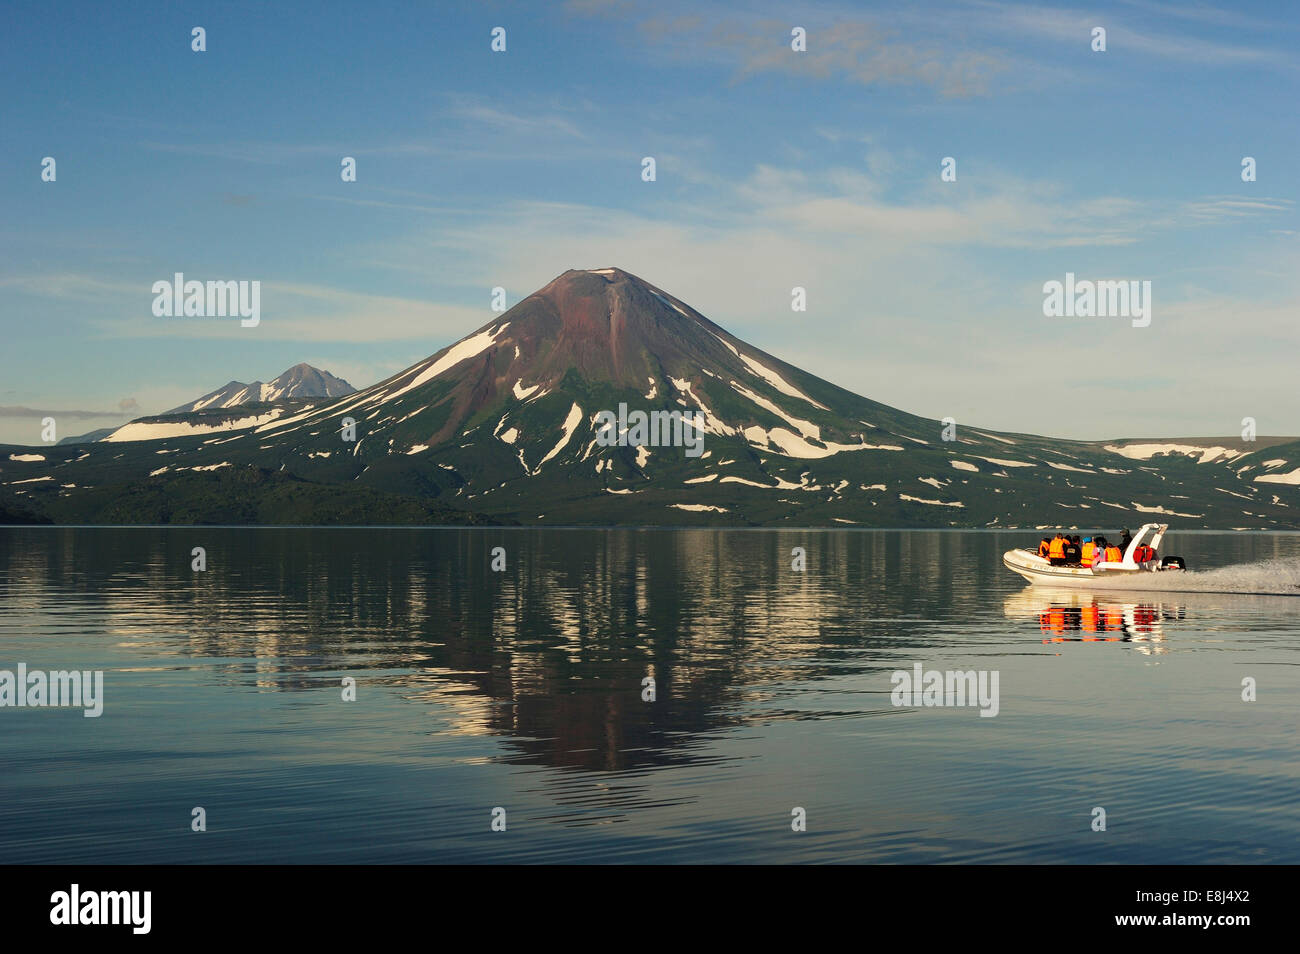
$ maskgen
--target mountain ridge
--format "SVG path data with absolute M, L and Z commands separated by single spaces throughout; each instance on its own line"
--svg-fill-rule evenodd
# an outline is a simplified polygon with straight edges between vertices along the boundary
M 250 404 L 272 404 L 287 400 L 328 397 L 340 397 L 357 390 L 346 381 L 301 361 L 267 383 L 255 381 L 250 384 L 232 380 L 224 386 L 167 411 L 165 415 L 190 413 L 205 409 L 225 409 Z
M 1165 519 L 1219 527 L 1291 528 L 1300 526 L 1294 484 L 1300 484 L 1300 441 L 1190 445 L 1155 438 L 1083 442 L 943 423 L 908 413 L 846 390 L 739 339 L 678 298 L 621 268 L 567 271 L 456 342 L 367 388 L 291 407 L 252 405 L 133 423 L 133 430 L 72 460 L 22 463 L 36 485 L 12 489 L 28 505 L 47 495 L 39 473 L 61 481 L 80 470 L 128 481 L 169 480 L 180 472 L 255 467 L 281 471 L 321 485 L 351 484 L 520 523 L 777 526 L 1067 526 Z M 605 446 L 596 425 L 597 415 L 621 405 L 650 412 L 693 411 L 704 418 L 704 447 L 699 459 L 686 458 L 682 448 Z

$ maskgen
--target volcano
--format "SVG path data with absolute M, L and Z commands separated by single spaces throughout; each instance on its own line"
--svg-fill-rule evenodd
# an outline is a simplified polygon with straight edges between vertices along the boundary
M 540 472 L 526 463 L 545 451 L 565 462 L 553 438 L 556 425 L 569 436 L 594 421 L 596 410 L 627 402 L 646 409 L 688 407 L 704 413 L 709 434 L 751 442 L 761 450 L 769 441 L 792 456 L 814 458 L 869 447 L 862 435 L 873 426 L 835 412 L 821 399 L 855 403 L 858 410 L 879 414 L 889 409 L 851 394 L 754 349 L 669 294 L 618 268 L 568 272 L 456 344 L 349 399 L 278 420 L 257 429 L 279 441 L 320 434 L 322 425 L 336 432 L 343 416 L 370 421 L 358 430 L 371 441 L 369 451 L 356 450 L 360 460 L 372 460 L 376 437 L 409 456 L 442 447 L 457 437 L 476 436 L 486 420 L 500 411 L 490 437 L 509 446 L 530 477 Z
M 530 523 L 636 525 L 1083 526 L 1138 525 L 1151 514 L 1184 526 L 1289 528 L 1297 526 L 1293 473 L 1300 473 L 1300 443 L 1293 439 L 1078 442 L 950 424 L 912 415 L 845 390 L 741 341 L 675 296 L 617 267 L 566 272 L 467 336 L 413 366 L 361 391 L 300 406 L 164 416 L 133 423 L 131 434 L 160 434 L 162 438 L 10 453 L 4 481 L 26 478 L 19 505 L 94 521 L 74 504 L 79 486 L 117 481 L 131 487 L 251 468 L 292 478 L 308 487 L 361 488 L 405 501 L 418 500 L 496 520 Z M 654 416 L 689 412 L 703 423 L 703 448 L 688 456 L 685 447 L 603 440 L 600 423 L 621 410 Z
M 189 413 L 209 408 L 228 408 L 263 403 L 276 403 L 313 398 L 330 398 L 343 396 L 356 391 L 348 382 L 305 363 L 298 363 L 267 383 L 255 381 L 250 384 L 234 381 L 166 413 L 173 415 Z

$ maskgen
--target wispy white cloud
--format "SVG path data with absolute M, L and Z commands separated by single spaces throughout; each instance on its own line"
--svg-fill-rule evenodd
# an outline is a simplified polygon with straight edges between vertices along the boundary
M 1163 2 L 1159 0 L 1119 0 L 1124 6 L 1137 11 L 1151 14 L 1164 19 L 1179 19 L 1215 25 L 1232 30 L 1257 30 L 1291 32 L 1300 30 L 1300 22 L 1295 19 L 1256 16 L 1253 12 L 1244 10 L 1241 4 L 1230 3 L 1221 7 L 1202 2 Z
M 150 283 L 138 284 L 120 280 L 105 279 L 93 275 L 69 272 L 44 272 L 0 277 L 0 289 L 7 289 L 17 293 L 40 298 L 86 302 L 100 302 L 107 296 L 143 296 L 149 291 Z
M 591 140 L 575 123 L 565 117 L 553 114 L 528 114 L 513 112 L 480 103 L 470 103 L 453 107 L 453 114 L 463 119 L 515 135 L 534 136 L 541 134 L 556 134 L 586 142 Z
M 1253 64 L 1293 71 L 1298 65 L 1292 52 L 1255 43 L 1247 45 L 1218 39 L 1187 35 L 1151 27 L 1135 16 L 1089 10 L 1010 3 L 999 0 L 966 0 L 967 5 L 980 11 L 981 31 L 1049 39 L 1077 45 L 1087 50 L 1093 27 L 1104 27 L 1107 32 L 1107 47 L 1110 52 L 1127 51 L 1208 66 L 1241 66 Z M 1168 27 L 1170 18 L 1167 14 L 1153 9 Z M 1202 8 L 1202 19 L 1209 14 Z
M 1270 213 L 1288 213 L 1294 211 L 1295 203 L 1291 199 L 1265 197 L 1257 199 L 1244 199 L 1239 196 L 1211 196 L 1183 203 L 1181 208 L 1190 219 L 1203 222 L 1210 222 L 1228 219 L 1242 219 Z
M 426 343 L 431 352 L 491 319 L 486 292 L 482 309 L 389 295 L 360 293 L 332 286 L 268 280 L 261 283 L 261 323 L 255 328 L 242 328 L 236 318 L 157 318 L 150 311 L 151 298 L 106 307 L 106 316 L 96 321 L 101 333 L 123 338 L 220 339 L 230 340 L 359 343 L 414 341 Z
M 807 26 L 807 49 L 797 52 L 792 49 L 790 19 L 756 19 L 714 10 L 711 14 L 661 15 L 642 19 L 637 26 L 644 39 L 679 59 L 727 64 L 734 70 L 733 83 L 763 73 L 782 73 L 819 80 L 836 79 L 866 85 L 931 87 L 945 96 L 960 97 L 985 94 L 993 77 L 1007 68 L 1006 59 L 984 48 L 957 50 L 911 40 L 875 19 L 840 19 Z
M 25 406 L 0 406 L 0 418 L 33 419 L 41 419 L 47 417 L 53 417 L 57 420 L 65 418 L 80 420 L 125 420 L 129 413 L 122 410 L 76 410 L 70 409 L 62 410 L 33 408 Z
M 635 4 L 630 0 L 565 0 L 564 9 L 571 14 L 590 16 L 616 16 L 625 15 L 635 10 Z

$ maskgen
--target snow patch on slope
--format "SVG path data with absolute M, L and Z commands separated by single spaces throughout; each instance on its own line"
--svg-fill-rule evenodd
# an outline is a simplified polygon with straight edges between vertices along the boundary
M 721 436 L 730 436 L 739 433 L 736 429 L 727 424 L 715 415 L 709 407 L 705 405 L 701 398 L 693 392 L 691 383 L 687 380 L 670 377 L 670 381 L 677 390 L 687 395 L 695 402 L 698 409 L 704 414 L 706 432 Z
M 1104 449 L 1130 459 L 1147 460 L 1154 456 L 1164 454 L 1178 454 L 1190 456 L 1199 456 L 1198 464 L 1216 461 L 1226 462 L 1243 455 L 1243 452 L 1222 446 L 1207 446 L 1165 443 L 1144 443 L 1125 445 L 1105 445 Z
M 758 406 L 774 414 L 793 426 L 805 437 L 820 440 L 820 428 L 808 421 L 796 418 L 788 414 L 773 402 L 745 388 L 734 381 L 730 381 L 732 388 Z
M 197 424 L 189 422 L 157 422 L 141 421 L 128 423 L 104 438 L 103 442 L 129 442 L 188 436 L 225 431 L 240 430 L 263 426 L 274 421 L 283 414 L 283 409 L 277 408 L 265 414 L 237 419 L 215 424 Z
M 743 354 L 736 348 L 724 339 L 715 334 L 714 337 L 727 348 L 746 365 L 747 369 L 782 393 L 805 401 L 820 409 L 829 411 L 830 409 L 811 398 L 787 382 L 778 374 L 757 361 Z
M 543 465 L 562 451 L 569 442 L 583 418 L 583 412 L 580 406 L 574 402 L 563 424 L 564 433 L 559 442 L 541 460 L 531 472 L 531 476 L 539 474 Z M 522 449 L 520 453 L 522 463 Z
M 397 390 L 387 394 L 383 400 L 389 401 L 432 380 L 452 367 L 481 353 L 493 344 L 497 338 L 509 327 L 510 322 L 505 322 L 494 331 L 484 331 L 461 341 L 449 348 L 443 356 L 430 363 L 408 383 Z
M 964 508 L 964 504 L 961 501 L 949 502 L 919 498 L 900 493 L 898 498 L 904 501 L 936 506 L 943 506 Z
M 752 426 L 744 430 L 744 435 L 751 445 L 763 450 L 769 449 L 769 444 L 784 456 L 805 459 L 816 459 L 828 457 L 843 452 L 867 450 L 879 450 L 902 451 L 903 447 L 894 445 L 874 445 L 865 443 L 851 444 L 843 444 L 826 441 L 824 447 L 815 446 L 800 436 L 784 428 L 775 428 L 769 431 L 757 426 Z
M 967 429 L 971 431 L 970 432 L 986 438 L 998 441 L 1007 444 L 1016 445 L 1016 441 L 1004 438 L 991 434 L 971 429 Z
M 799 485 L 783 482 L 789 486 L 782 487 L 780 484 L 776 485 L 769 485 L 736 476 L 729 475 L 721 478 L 721 483 L 735 483 L 755 487 L 762 489 L 797 489 Z
M 1095 475 L 1096 471 L 1081 468 L 1049 461 L 1045 463 L 1051 468 L 1058 470 L 1076 472 Z
M 1150 513 L 1174 516 L 1188 518 L 1198 518 L 1203 516 L 1203 514 L 1199 514 L 1181 513 L 1166 509 L 1161 506 L 1148 507 L 1133 502 L 1132 505 L 1134 509 L 1141 513 Z
M 1262 482 L 1295 485 L 1300 486 L 1300 467 L 1288 473 L 1285 473 L 1255 476 L 1254 482 Z

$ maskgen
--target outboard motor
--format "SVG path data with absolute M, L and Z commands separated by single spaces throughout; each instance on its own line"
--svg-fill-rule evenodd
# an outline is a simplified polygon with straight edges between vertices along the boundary
M 1176 556 L 1166 556 L 1162 558 L 1160 568 L 1162 570 L 1174 569 L 1181 570 L 1185 570 L 1185 564 L 1183 558 Z

